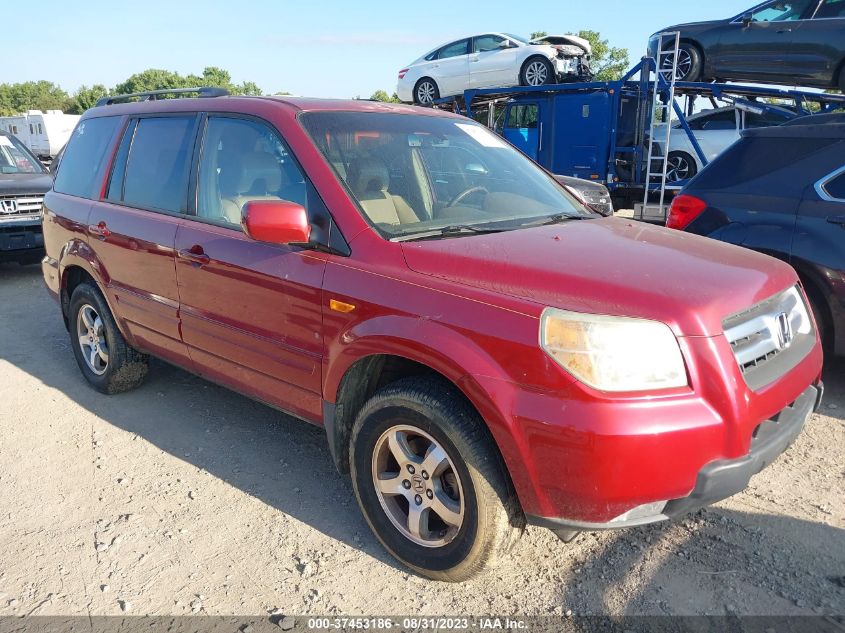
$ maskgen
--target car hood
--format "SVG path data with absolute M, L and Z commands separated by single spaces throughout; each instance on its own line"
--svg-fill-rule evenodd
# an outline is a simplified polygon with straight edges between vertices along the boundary
M 707 21 L 693 22 L 682 24 L 672 26 L 657 32 L 651 35 L 650 39 L 654 39 L 661 33 L 666 33 L 676 31 L 681 31 L 683 36 L 684 35 L 694 32 L 700 32 L 725 25 L 728 20 L 713 20 L 711 21 Z
M 43 194 L 50 190 L 52 186 L 52 177 L 48 174 L 0 174 L 0 196 L 8 195 L 27 194 Z
M 536 304 L 580 312 L 645 318 L 663 321 L 681 336 L 714 336 L 722 333 L 722 320 L 782 291 L 798 281 L 790 266 L 759 253 L 698 236 L 620 218 L 602 218 L 500 233 L 439 240 L 401 243 L 408 266 L 418 273 L 523 299 Z
M 587 39 L 572 35 L 549 35 L 532 39 L 529 43 L 536 45 L 574 45 L 584 50 L 586 54 L 591 55 L 593 50 L 591 44 Z

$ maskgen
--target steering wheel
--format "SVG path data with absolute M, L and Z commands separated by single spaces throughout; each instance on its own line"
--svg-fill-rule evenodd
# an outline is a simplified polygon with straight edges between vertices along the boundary
M 475 193 L 482 192 L 489 195 L 489 190 L 483 186 L 473 186 L 466 189 L 455 196 L 446 206 L 447 208 L 455 206 L 471 195 Z

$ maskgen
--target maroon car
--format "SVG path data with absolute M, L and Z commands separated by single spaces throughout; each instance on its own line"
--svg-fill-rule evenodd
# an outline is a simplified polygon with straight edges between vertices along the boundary
M 587 209 L 548 174 L 485 127 L 456 115 L 406 106 L 357 101 L 225 96 L 107 104 L 88 111 L 78 123 L 44 204 L 45 281 L 60 303 L 78 365 L 91 386 L 110 395 L 139 386 L 147 373 L 150 354 L 325 428 L 331 453 L 340 471 L 349 472 L 362 511 L 377 538 L 400 560 L 431 579 L 464 580 L 496 561 L 528 524 L 548 527 L 567 540 L 579 531 L 633 526 L 677 517 L 744 489 L 750 478 L 787 448 L 821 399 L 821 349 L 799 280 L 791 267 L 767 256 L 703 238 L 598 215 Z

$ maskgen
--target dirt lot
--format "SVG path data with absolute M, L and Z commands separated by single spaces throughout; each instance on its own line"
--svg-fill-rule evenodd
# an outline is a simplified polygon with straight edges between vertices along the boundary
M 408 573 L 384 553 L 358 513 L 348 479 L 334 472 L 322 431 L 158 362 L 145 385 L 136 392 L 114 397 L 101 396 L 87 387 L 75 364 L 57 309 L 42 287 L 38 266 L 0 265 L 0 481 L 0 614 L 190 614 L 264 614 L 276 608 L 287 614 L 552 614 L 556 613 L 669 614 L 845 614 L 845 362 L 828 364 L 825 415 L 814 415 L 800 439 L 775 465 L 755 478 L 749 491 L 681 522 L 622 532 L 586 534 L 566 546 L 545 530 L 530 528 L 505 565 L 486 577 L 459 586 L 429 582 Z

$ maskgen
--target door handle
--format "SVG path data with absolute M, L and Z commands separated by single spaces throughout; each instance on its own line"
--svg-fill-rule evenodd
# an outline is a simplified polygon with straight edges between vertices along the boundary
M 845 226 L 845 216 L 830 216 L 826 218 L 826 222 L 833 224 L 837 224 L 841 226 Z
M 204 252 L 203 248 L 199 245 L 195 245 L 188 249 L 182 249 L 178 251 L 178 257 L 187 260 L 198 266 L 204 265 L 210 263 L 210 257 L 206 254 Z
M 89 234 L 96 236 L 102 241 L 103 241 L 112 234 L 111 233 L 106 224 L 105 221 L 101 221 L 95 225 L 89 225 L 88 230 Z
M 792 31 L 792 29 L 790 28 L 787 28 L 779 30 L 775 33 L 780 34 L 791 33 Z

